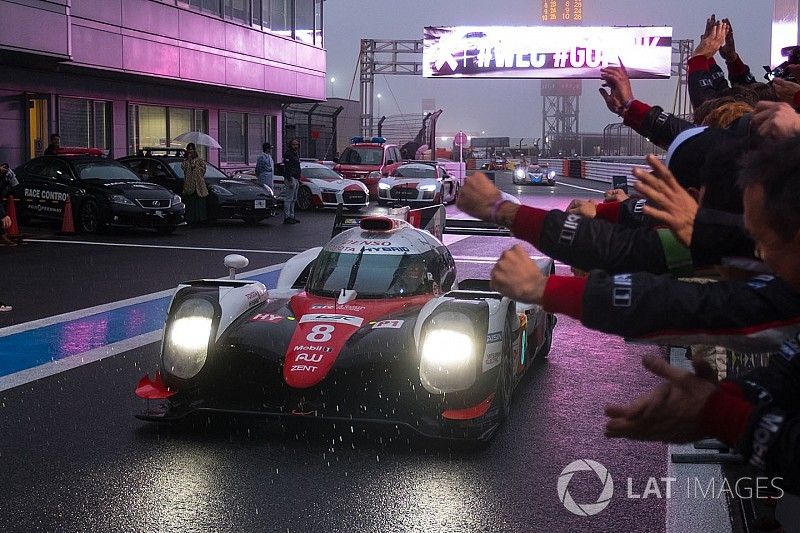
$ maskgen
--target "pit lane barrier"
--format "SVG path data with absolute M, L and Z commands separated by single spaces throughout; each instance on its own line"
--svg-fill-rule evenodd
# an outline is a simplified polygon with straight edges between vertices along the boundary
M 609 184 L 609 189 L 615 176 L 626 176 L 628 184 L 631 188 L 636 180 L 631 173 L 634 168 L 641 168 L 650 172 L 650 167 L 644 161 L 644 157 L 622 157 L 618 158 L 610 157 L 609 158 L 593 159 L 552 159 L 540 158 L 539 163 L 546 163 L 552 168 L 556 169 L 561 168 L 561 176 L 591 180 Z

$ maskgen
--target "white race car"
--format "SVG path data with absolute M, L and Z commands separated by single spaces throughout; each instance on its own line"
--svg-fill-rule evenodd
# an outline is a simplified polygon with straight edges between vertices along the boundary
M 336 207 L 341 204 L 345 208 L 352 211 L 359 210 L 369 204 L 369 198 L 368 189 L 362 182 L 345 178 L 327 166 L 316 162 L 301 161 L 301 179 L 296 204 L 297 210 L 308 210 L 313 208 Z M 279 203 L 283 203 L 284 191 L 284 176 L 275 174 L 273 184 L 273 188 L 276 199 Z M 240 175 L 255 180 L 254 170 L 249 171 Z
M 456 201 L 459 189 L 459 184 L 456 178 L 448 174 L 444 168 L 434 162 L 414 162 L 400 165 L 387 177 L 382 178 L 378 184 L 378 205 L 401 204 L 416 206 L 454 203 Z

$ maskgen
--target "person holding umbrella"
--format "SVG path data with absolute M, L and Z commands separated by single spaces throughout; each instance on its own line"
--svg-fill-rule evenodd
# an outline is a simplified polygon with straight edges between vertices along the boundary
M 205 181 L 206 163 L 198 154 L 194 143 L 189 143 L 186 147 L 184 160 L 181 164 L 184 174 L 184 182 L 182 194 L 183 200 L 186 206 L 186 218 L 188 223 L 197 223 L 207 221 L 206 204 L 206 197 L 209 195 Z

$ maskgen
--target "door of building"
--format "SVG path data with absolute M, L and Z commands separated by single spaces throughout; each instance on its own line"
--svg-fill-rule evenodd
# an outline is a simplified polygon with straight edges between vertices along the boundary
M 49 125 L 49 97 L 40 95 L 26 95 L 26 128 L 27 136 L 26 140 L 27 148 L 26 154 L 28 160 L 41 155 L 48 146 L 50 130 Z

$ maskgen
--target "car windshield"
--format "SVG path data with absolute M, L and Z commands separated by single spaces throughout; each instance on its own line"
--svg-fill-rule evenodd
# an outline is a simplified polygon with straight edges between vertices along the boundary
M 307 168 L 302 168 L 301 173 L 303 177 L 313 179 L 319 179 L 329 181 L 333 181 L 342 179 L 342 176 L 327 167 L 305 167 Z
M 125 181 L 140 181 L 140 179 L 133 171 L 121 164 L 114 161 L 105 160 L 103 161 L 95 161 L 75 164 L 79 178 L 83 180 Z
M 345 253 L 322 250 L 315 264 L 306 288 L 309 293 L 320 296 L 336 297 L 342 289 L 350 288 L 356 291 L 358 298 L 393 298 L 430 293 L 432 284 L 427 275 L 424 261 L 416 255 L 362 254 L 359 262 L 359 253 Z M 352 287 L 348 287 L 354 273 Z M 358 260 L 359 264 L 353 269 Z
M 395 177 L 412 178 L 421 179 L 434 179 L 437 177 L 435 168 L 429 165 L 408 165 L 399 167 L 391 174 Z
M 344 152 L 340 160 L 341 164 L 368 165 L 381 165 L 383 151 L 382 147 L 349 147 Z
M 228 177 L 221 171 L 210 163 L 206 163 L 205 179 L 223 179 Z M 169 165 L 175 173 L 177 177 L 181 179 L 185 178 L 185 176 L 180 161 L 174 161 L 169 163 Z

